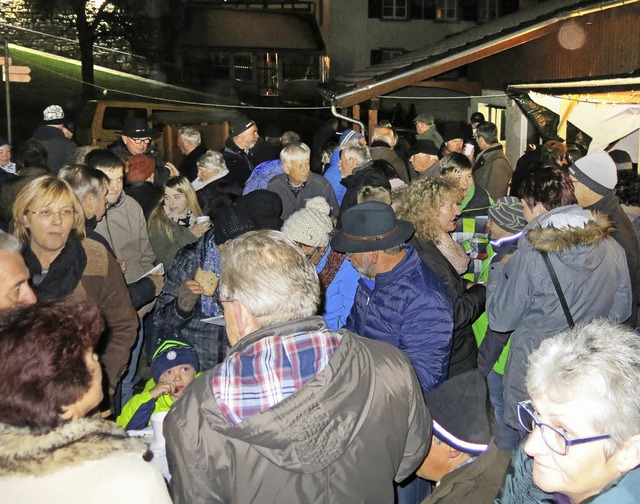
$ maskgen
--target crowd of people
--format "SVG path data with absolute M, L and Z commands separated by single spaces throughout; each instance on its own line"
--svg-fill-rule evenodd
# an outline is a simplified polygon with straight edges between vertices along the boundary
M 390 122 L 381 122 L 367 137 L 332 118 L 322 125 L 308 146 L 296 132 L 269 125 L 262 138 L 254 120 L 237 115 L 222 151 L 208 149 L 197 127 L 180 128 L 176 142 L 184 158 L 179 167 L 164 161 L 145 118 L 126 119 L 120 140 L 105 149 L 76 146 L 60 105 L 44 109 L 42 123 L 16 150 L 0 137 L 0 411 L 0 495 L 9 502 L 202 502 L 559 503 L 640 503 L 640 496 L 640 346 L 636 328 L 640 278 L 640 178 L 623 151 L 584 153 L 555 138 L 524 154 L 512 170 L 494 124 L 475 111 L 466 128 L 451 122 L 439 131 L 432 115 L 415 116 L 415 135 L 401 139 Z M 161 413 L 169 472 L 161 474 L 145 441 L 127 435 L 147 431 Z

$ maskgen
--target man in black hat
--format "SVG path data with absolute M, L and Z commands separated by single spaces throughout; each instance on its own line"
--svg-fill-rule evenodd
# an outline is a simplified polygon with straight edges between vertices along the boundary
M 471 370 L 448 380 L 433 390 L 423 394 L 432 417 L 433 429 L 430 449 L 425 460 L 417 471 L 418 476 L 438 483 L 432 493 L 422 504 L 460 504 L 483 504 L 493 501 L 501 487 L 503 478 L 511 456 L 511 452 L 500 451 L 492 441 L 487 410 L 487 387 L 482 374 L 477 370 Z
M 244 116 L 238 116 L 232 121 L 231 128 L 231 134 L 227 139 L 225 143 L 225 147 L 222 152 L 226 165 L 229 170 L 229 178 L 242 186 L 244 186 L 255 166 L 252 155 L 250 151 L 256 144 L 259 138 L 258 128 L 254 121 Z
M 344 327 L 362 336 L 386 342 L 404 351 L 414 368 L 423 389 L 430 390 L 446 379 L 449 361 L 453 326 L 452 304 L 446 290 L 432 270 L 424 264 L 413 248 L 403 246 L 414 234 L 412 223 L 396 219 L 393 209 L 389 205 L 371 200 L 348 209 L 341 217 L 343 225 L 330 242 L 335 251 L 346 253 L 348 259 L 361 276 L 351 312 Z
M 435 143 L 430 140 L 426 140 L 422 139 L 417 141 L 410 151 L 410 161 L 414 169 L 418 174 L 418 178 L 423 178 L 428 176 L 436 178 L 440 175 L 440 166 L 438 156 L 438 148 Z
M 169 177 L 179 174 L 176 168 L 170 163 L 166 163 L 153 142 L 154 131 L 148 125 L 147 118 L 135 117 L 130 117 L 125 120 L 121 135 L 121 139 L 110 145 L 108 149 L 116 154 L 125 162 L 130 157 L 136 155 L 144 155 L 153 159 L 155 164 L 154 179 L 153 184 L 161 188 Z

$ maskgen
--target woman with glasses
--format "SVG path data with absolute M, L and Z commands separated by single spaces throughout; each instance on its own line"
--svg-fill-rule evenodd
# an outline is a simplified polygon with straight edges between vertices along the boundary
M 169 268 L 178 250 L 189 244 L 196 242 L 203 234 L 211 228 L 212 224 L 210 219 L 197 219 L 203 215 L 194 188 L 185 176 L 178 176 L 169 178 L 164 187 L 164 197 L 151 212 L 148 219 L 148 228 L 151 245 L 158 261 L 163 263 L 165 268 Z
M 613 227 L 608 218 L 603 215 L 585 210 L 576 204 L 571 180 L 566 172 L 557 167 L 542 167 L 532 171 L 524 180 L 521 189 L 524 218 L 527 222 L 517 248 L 511 257 L 507 256 L 497 263 L 492 263 L 487 290 L 487 311 L 490 327 L 496 332 L 512 332 L 510 351 L 504 374 L 504 420 L 511 428 L 520 430 L 517 414 L 517 404 L 528 398 L 525 385 L 528 357 L 544 340 L 570 327 L 575 323 L 586 322 L 602 317 L 621 323 L 627 320 L 631 314 L 632 294 L 627 264 L 623 249 L 611 237 Z
M 91 239 L 85 238 L 85 217 L 80 203 L 70 186 L 64 181 L 51 176 L 43 176 L 32 181 L 20 191 L 13 206 L 14 233 L 23 245 L 22 253 L 30 272 L 32 287 L 39 301 L 66 299 L 77 302 L 90 300 L 97 305 L 105 319 L 107 327 L 106 339 L 101 356 L 109 382 L 110 392 L 114 392 L 116 385 L 126 366 L 137 332 L 138 320 L 129 296 L 121 269 L 116 260 L 103 245 Z
M 509 473 L 497 502 L 502 504 L 536 502 L 608 504 L 640 503 L 640 395 L 636 392 L 640 378 L 640 338 L 629 328 L 602 319 L 546 340 L 531 355 L 526 384 L 531 399 L 518 404 L 519 422 L 530 434 L 514 455 Z M 527 484 L 532 479 L 535 486 Z

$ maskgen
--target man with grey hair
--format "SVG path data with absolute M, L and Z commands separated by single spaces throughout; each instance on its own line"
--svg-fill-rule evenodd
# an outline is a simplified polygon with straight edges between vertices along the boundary
M 516 450 L 501 493 L 496 501 L 504 504 L 536 502 L 607 503 L 636 503 L 640 494 L 640 397 L 637 392 L 640 375 L 640 339 L 632 329 L 604 319 L 600 319 L 547 339 L 530 356 L 526 382 L 529 399 L 518 403 L 519 420 L 523 428 L 530 433 L 525 443 Z
M 207 151 L 207 147 L 202 142 L 200 131 L 194 127 L 190 126 L 185 126 L 178 129 L 177 146 L 181 153 L 185 157 L 179 169 L 180 173 L 188 178 L 192 183 L 198 175 L 197 162 Z
M 383 187 L 391 191 L 391 186 L 386 174 L 377 166 L 374 166 L 369 147 L 360 144 L 356 142 L 349 142 L 343 146 L 340 152 L 340 160 L 338 165 L 342 175 L 341 183 L 346 189 L 340 207 L 340 215 L 357 204 L 357 196 L 360 189 L 365 186 Z
M 30 273 L 21 254 L 21 247 L 18 239 L 14 236 L 3 231 L 0 231 L 0 312 L 8 310 L 20 306 L 34 304 L 37 300 L 35 295 L 29 284 Z
M 232 346 L 226 359 L 193 383 L 171 410 L 164 423 L 173 499 L 176 504 L 199 502 L 393 502 L 393 480 L 400 481 L 412 473 L 427 451 L 431 419 L 422 399 L 419 385 L 408 361 L 397 348 L 362 338 L 346 330 L 331 331 L 316 313 L 320 298 L 320 286 L 314 267 L 295 244 L 276 231 L 254 231 L 228 242 L 221 252 L 222 267 L 220 294 L 229 341 Z
M 397 137 L 393 129 L 387 126 L 377 126 L 373 131 L 371 139 L 371 146 L 370 151 L 372 160 L 376 160 L 380 159 L 388 162 L 393 168 L 398 178 L 407 185 L 412 179 L 417 178 L 417 174 L 409 168 L 407 163 L 402 159 L 394 149 L 397 142 Z
M 483 122 L 476 128 L 476 137 L 477 143 L 481 151 L 476 160 L 473 168 L 473 172 L 475 183 L 486 189 L 492 199 L 496 200 L 507 195 L 508 190 L 513 171 L 509 161 L 504 154 L 502 145 L 498 142 L 498 133 L 496 125 L 490 122 Z
M 284 221 L 296 211 L 305 207 L 307 200 L 319 196 L 324 198 L 331 208 L 332 215 L 337 216 L 339 207 L 333 189 L 327 180 L 323 177 L 310 171 L 310 149 L 306 144 L 301 143 L 287 145 L 280 153 L 280 159 L 284 173 L 273 177 L 267 185 L 267 189 L 279 195 L 282 201 L 283 209 L 281 217 Z

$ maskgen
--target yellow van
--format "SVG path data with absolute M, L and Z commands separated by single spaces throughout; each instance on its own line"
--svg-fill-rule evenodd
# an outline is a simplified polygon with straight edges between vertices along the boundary
M 164 103 L 94 100 L 85 103 L 76 125 L 75 137 L 80 145 L 94 145 L 104 149 L 120 138 L 125 120 L 130 117 L 145 118 L 150 126 L 161 135 L 154 139 L 157 147 L 167 161 L 180 162 L 182 157 L 176 147 L 176 134 L 180 126 L 188 125 L 196 127 L 203 133 L 203 139 L 208 148 L 218 150 L 222 148 L 224 140 L 229 134 L 229 122 L 236 112 L 232 110 Z

